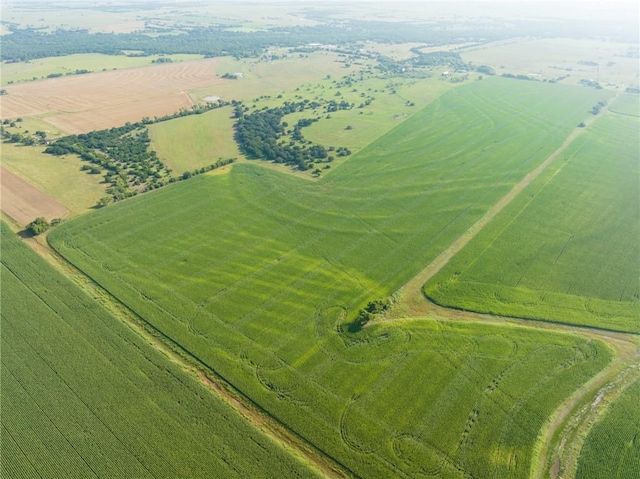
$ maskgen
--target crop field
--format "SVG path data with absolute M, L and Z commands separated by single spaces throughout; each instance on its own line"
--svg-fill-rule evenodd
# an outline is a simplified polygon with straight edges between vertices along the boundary
M 316 477 L 315 472 L 251 426 L 228 405 L 206 391 L 204 387 L 86 295 L 73 283 L 54 270 L 25 245 L 2 224 L 2 314 L 1 318 L 2 336 L 2 447 L 0 451 L 0 475 L 5 479 L 31 477 L 55 478 L 128 477 L 142 478 L 210 477 Z
M 427 295 L 438 303 L 473 310 L 513 316 L 545 319 L 636 333 L 640 332 L 640 248 L 637 240 L 640 236 L 640 186 L 637 180 L 640 173 L 638 161 L 639 123 L 637 118 L 610 114 L 601 118 L 584 132 L 543 175 L 536 180 L 518 199 L 486 228 L 437 275 L 426 286 Z
M 159 55 L 140 57 L 119 55 L 85 54 L 68 55 L 68 56 L 33 59 L 28 62 L 12 63 L 4 63 L 0 64 L 1 75 L 0 80 L 3 85 L 46 78 L 48 75 L 57 74 L 70 75 L 79 70 L 87 70 L 91 72 L 149 66 L 153 65 L 153 61 L 159 59 Z M 163 55 L 162 58 L 170 59 L 175 62 L 201 59 L 200 55 Z
M 620 398 L 612 404 L 606 414 L 593 428 L 587 437 L 580 456 L 578 471 L 576 475 L 576 479 L 595 479 L 605 477 L 613 479 L 635 479 L 640 478 L 640 410 L 640 379 L 626 389 Z
M 94 206 L 99 199 L 105 196 L 105 187 L 102 175 L 91 175 L 79 170 L 83 163 L 76 155 L 68 155 L 54 158 L 50 155 L 42 154 L 42 147 L 33 147 L 11 144 L 2 144 L 2 168 L 14 173 L 64 206 L 73 215 L 84 213 Z M 38 216 L 50 217 L 50 214 L 37 214 L 32 217 L 27 217 L 28 223 Z M 16 189 L 16 193 L 22 196 L 26 193 L 24 186 Z M 63 216 L 58 213 L 57 217 Z M 3 208 L 7 206 L 5 202 Z
M 128 121 L 132 122 L 139 121 L 144 117 L 160 116 L 174 113 L 182 108 L 188 109 L 194 104 L 186 91 L 192 89 L 224 83 L 228 81 L 217 77 L 217 59 L 207 59 L 194 61 L 164 64 L 155 66 L 71 76 L 6 86 L 8 94 L 0 97 L 1 114 L 2 118 L 10 118 L 37 115 L 50 124 L 68 133 L 79 133 L 119 126 Z
M 348 325 L 369 301 L 387 297 L 432 260 L 528 172 L 555 151 L 596 102 L 607 96 L 603 91 L 490 78 L 450 90 L 315 183 L 248 164 L 235 164 L 227 174 L 197 177 L 107 208 L 57 227 L 48 237 L 54 248 L 156 328 L 225 377 L 282 422 L 361 477 L 529 477 L 539 431 L 548 417 L 568 395 L 608 363 L 612 352 L 600 342 L 569 335 L 518 327 L 460 322 L 412 321 L 374 324 L 354 333 Z

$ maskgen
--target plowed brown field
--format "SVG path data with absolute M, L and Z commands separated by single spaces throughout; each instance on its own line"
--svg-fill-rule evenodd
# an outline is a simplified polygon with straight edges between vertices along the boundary
M 34 115 L 45 115 L 43 119 L 53 125 L 69 133 L 81 133 L 121 125 L 129 121 L 135 122 L 146 116 L 151 117 L 174 113 L 181 108 L 191 108 L 192 102 L 186 91 L 215 85 L 227 81 L 216 76 L 217 58 L 122 70 L 70 76 L 9 86 L 5 88 L 8 94 L 0 97 L 0 117 L 5 118 L 24 117 Z

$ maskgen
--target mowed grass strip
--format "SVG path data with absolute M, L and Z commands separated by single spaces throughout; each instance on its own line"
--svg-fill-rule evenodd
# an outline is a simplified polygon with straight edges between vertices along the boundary
M 556 149 L 604 93 L 593 90 L 497 79 L 478 82 L 450 91 L 317 182 L 308 182 L 249 164 L 235 164 L 228 175 L 198 177 L 110 207 L 57 228 L 49 237 L 55 248 L 150 323 L 227 378 L 262 407 L 361 477 L 412 477 L 423 474 L 457 477 L 529 477 L 533 445 L 546 418 L 568 395 L 609 361 L 611 352 L 601 344 L 573 337 L 508 327 L 427 322 L 377 325 L 355 334 L 346 332 L 348 324 L 368 301 L 391 294 L 432 260 L 517 182 Z
M 314 472 L 247 423 L 242 417 L 123 324 L 117 320 L 29 249 L 2 222 L 2 310 L 1 315 L 2 339 L 2 447 L 0 451 L 0 475 L 4 478 L 33 477 L 68 478 L 159 477 L 314 477 Z
M 588 434 L 581 452 L 576 477 L 578 479 L 595 479 L 605 477 L 616 479 L 637 479 L 640 475 L 640 407 L 640 380 L 636 380 L 609 407 L 606 413 Z
M 528 188 L 437 275 L 426 286 L 427 295 L 440 304 L 496 314 L 543 319 L 637 333 L 640 329 L 640 248 L 637 239 L 640 235 L 639 139 L 639 119 L 615 115 L 608 115 L 600 119 L 570 146 L 555 163 Z

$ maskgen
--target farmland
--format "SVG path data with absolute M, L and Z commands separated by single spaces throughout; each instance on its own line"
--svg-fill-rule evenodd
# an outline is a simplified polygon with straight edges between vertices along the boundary
M 439 473 L 453 477 L 527 477 L 532 466 L 533 445 L 545 420 L 567 395 L 609 362 L 611 351 L 601 343 L 574 336 L 517 327 L 431 321 L 374 325 L 356 333 L 347 332 L 357 310 L 373 299 L 389 296 L 467 228 L 512 185 L 555 150 L 603 93 L 592 90 L 496 79 L 475 82 L 446 93 L 316 183 L 307 182 L 250 164 L 237 164 L 225 175 L 201 176 L 62 225 L 49 236 L 54 247 L 143 318 L 221 374 L 286 425 L 357 474 L 368 477 L 392 477 Z
M 2 447 L 0 451 L 0 474 L 3 478 L 34 477 L 169 477 L 210 477 L 214 474 L 230 477 L 312 477 L 315 472 L 251 426 L 225 403 L 209 393 L 197 380 L 156 350 L 67 279 L 48 265 L 17 238 L 2 224 L 2 405 Z
M 600 422 L 596 424 L 587 438 L 581 454 L 579 466 L 576 477 L 580 479 L 607 477 L 618 479 L 627 478 L 631 479 L 640 477 L 640 457 L 638 440 L 640 429 L 640 410 L 637 406 L 640 402 L 640 380 L 636 380 L 634 384 L 628 387 L 617 401 L 613 403 Z
M 126 122 L 136 122 L 143 118 L 172 114 L 182 108 L 189 109 L 193 103 L 186 90 L 219 84 L 227 81 L 216 77 L 216 59 L 164 64 L 156 66 L 94 73 L 88 82 L 84 75 L 75 75 L 38 82 L 32 82 L 6 86 L 7 94 L 0 99 L 2 117 L 40 116 L 46 122 L 66 132 L 80 133 L 122 125 Z
M 537 318 L 639 333 L 640 253 L 636 239 L 640 236 L 639 210 L 631 206 L 640 204 L 637 147 L 639 140 L 637 118 L 608 114 L 596 122 L 564 152 L 562 160 L 555 163 L 516 201 L 457 256 L 426 287 L 427 295 L 439 303 L 474 310 L 521 317 Z
M 2 186 L 0 352 L 0 477 L 23 477 L 265 477 L 517 479 L 640 478 L 640 407 L 640 119 L 637 5 L 572 5 L 394 2 L 223 2 L 35 3 L 10 1 L 0 4 Z M 37 216 L 65 218 L 45 232 L 20 230 Z

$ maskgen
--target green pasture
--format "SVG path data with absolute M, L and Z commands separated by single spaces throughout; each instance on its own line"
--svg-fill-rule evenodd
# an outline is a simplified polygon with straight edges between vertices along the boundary
M 42 153 L 43 146 L 28 146 L 6 143 L 2 143 L 1 148 L 3 166 L 18 175 L 62 204 L 74 215 L 84 213 L 94 206 L 98 200 L 106 195 L 102 175 L 92 175 L 80 170 L 81 166 L 86 163 L 81 161 L 76 155 L 68 155 L 57 157 Z
M 106 208 L 58 227 L 48 237 L 54 248 L 156 328 L 225 377 L 260 406 L 360 477 L 529 477 L 534 445 L 541 427 L 561 402 L 611 360 L 611 351 L 601 343 L 573 336 L 511 326 L 419 321 L 374 324 L 352 333 L 348 325 L 369 301 L 389 296 L 429 263 L 529 171 L 550 156 L 604 93 L 593 90 L 496 79 L 473 83 L 447 92 L 315 183 L 246 163 L 236 164 L 227 175 L 199 176 Z
M 92 72 L 147 66 L 153 65 L 152 61 L 162 57 L 171 59 L 175 62 L 201 59 L 202 55 L 156 55 L 144 57 L 132 57 L 121 55 L 83 54 L 34 59 L 27 62 L 13 63 L 0 63 L 0 81 L 3 86 L 11 82 L 15 83 L 46 78 L 49 74 L 72 74 L 77 70 L 88 70 Z
M 314 471 L 248 424 L 246 420 L 121 322 L 113 317 L 69 280 L 53 269 L 25 245 L 2 222 L 2 323 L 2 415 L 2 447 L 0 451 L 0 473 L 3 478 L 45 477 L 52 478 L 133 477 L 138 478 L 215 477 L 315 477 Z
M 640 475 L 640 407 L 640 380 L 636 380 L 632 385 L 628 387 L 616 401 L 610 405 L 604 416 L 591 430 L 586 439 L 580 455 L 576 479 L 597 479 L 605 477 L 613 479 L 637 479 Z
M 427 295 L 441 304 L 504 315 L 542 319 L 640 333 L 640 239 L 639 122 L 637 118 L 610 114 L 600 119 L 586 131 L 533 183 L 440 272 L 426 286 Z
M 169 168 L 173 170 L 173 176 L 179 176 L 184 172 L 210 165 L 220 158 L 231 158 L 240 156 L 237 144 L 233 138 L 233 127 L 234 121 L 231 117 L 233 113 L 232 108 L 220 108 L 198 115 L 187 116 L 164 122 L 154 124 L 148 127 L 153 148 Z

